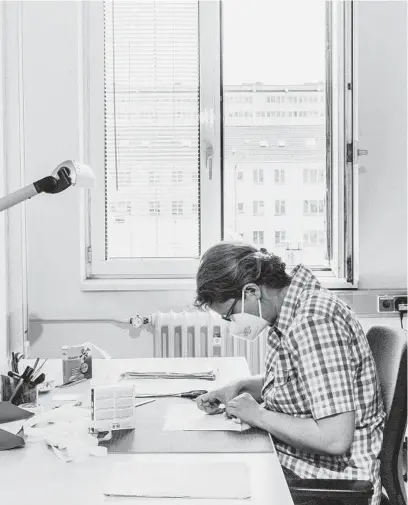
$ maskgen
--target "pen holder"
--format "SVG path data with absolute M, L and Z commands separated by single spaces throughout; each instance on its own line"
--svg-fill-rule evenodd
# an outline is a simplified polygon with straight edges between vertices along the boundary
M 33 404 L 38 404 L 38 390 L 37 386 L 30 385 L 29 383 L 23 383 L 18 393 L 14 399 L 13 404 L 17 406 L 19 405 L 28 403 Z M 0 388 L 0 401 L 9 401 L 18 384 L 19 381 L 14 379 L 7 376 L 1 375 Z

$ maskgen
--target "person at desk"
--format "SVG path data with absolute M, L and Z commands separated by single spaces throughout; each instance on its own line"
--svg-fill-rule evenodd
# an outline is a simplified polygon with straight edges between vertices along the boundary
M 265 375 L 247 378 L 200 396 L 197 400 L 198 407 L 210 414 L 217 413 L 220 403 L 225 405 L 227 414 L 271 433 L 286 478 L 322 478 L 367 479 L 375 485 L 371 505 L 379 505 L 381 493 L 379 454 L 381 450 L 385 417 L 375 363 L 365 335 L 352 310 L 331 292 L 322 287 L 311 271 L 303 265 L 297 265 L 289 275 L 284 264 L 279 257 L 248 245 L 232 243 L 220 243 L 209 249 L 203 256 L 197 275 L 197 287 L 196 306 L 213 310 L 231 323 L 231 334 L 243 337 L 251 332 L 251 339 L 269 326 L 265 364 Z

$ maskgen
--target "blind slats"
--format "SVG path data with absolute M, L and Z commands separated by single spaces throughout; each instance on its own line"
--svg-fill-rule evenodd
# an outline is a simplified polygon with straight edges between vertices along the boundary
M 199 256 L 199 245 L 199 82 L 198 5 L 194 0 L 174 1 L 123 2 L 115 0 L 105 3 L 105 133 L 106 213 L 107 219 L 106 256 L 110 258 L 146 257 Z

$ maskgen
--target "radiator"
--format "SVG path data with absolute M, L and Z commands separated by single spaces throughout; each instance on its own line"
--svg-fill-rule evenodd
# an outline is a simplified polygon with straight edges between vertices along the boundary
M 175 312 L 171 311 L 166 313 L 158 312 L 152 315 L 152 320 L 154 331 L 154 357 L 233 357 L 240 356 L 245 357 L 252 374 L 263 373 L 268 328 L 263 332 L 256 341 L 251 343 L 231 336 L 228 329 L 228 323 L 210 312 Z

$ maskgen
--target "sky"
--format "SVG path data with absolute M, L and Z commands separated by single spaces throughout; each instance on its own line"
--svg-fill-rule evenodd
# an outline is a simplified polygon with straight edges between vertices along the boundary
M 298 84 L 325 80 L 325 0 L 223 0 L 223 58 L 224 84 L 240 84 L 246 82 L 261 82 L 265 84 Z

